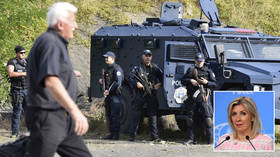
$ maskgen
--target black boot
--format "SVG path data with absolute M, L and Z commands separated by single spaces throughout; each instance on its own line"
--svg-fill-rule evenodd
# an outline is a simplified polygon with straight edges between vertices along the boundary
M 135 136 L 131 135 L 130 134 L 129 141 L 135 141 Z
M 104 137 L 103 139 L 105 140 L 109 140 L 113 139 L 114 135 L 112 134 L 109 135 Z
M 119 133 L 114 133 L 112 139 L 115 140 L 119 140 Z

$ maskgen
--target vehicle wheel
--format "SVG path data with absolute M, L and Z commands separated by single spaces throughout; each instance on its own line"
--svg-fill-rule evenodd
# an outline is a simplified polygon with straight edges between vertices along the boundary
M 181 131 L 185 132 L 187 129 L 187 127 L 186 120 L 185 120 L 181 118 L 178 117 L 181 115 L 175 115 L 175 119 L 178 127 Z
M 129 86 L 130 85 L 126 82 L 125 81 L 122 87 L 122 91 L 121 108 L 120 122 L 121 126 L 120 131 L 123 133 L 127 133 L 129 132 L 129 128 L 130 122 L 132 116 L 131 107 L 131 103 L 134 97 L 134 90 Z

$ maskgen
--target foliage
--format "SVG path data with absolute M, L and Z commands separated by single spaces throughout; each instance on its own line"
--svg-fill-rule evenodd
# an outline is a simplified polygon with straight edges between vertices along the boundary
M 40 33 L 46 29 L 44 19 L 44 15 L 46 11 L 45 5 L 45 1 L 32 2 L 31 0 L 2 0 L 0 3 L 1 12 L 0 13 L 0 48 L 1 52 L 0 61 L 0 77 L 1 81 L 0 94 L 0 100 L 6 100 L 8 92 L 7 87 L 6 75 L 7 75 L 6 71 L 6 67 L 5 65 L 10 58 L 15 57 L 14 48 L 16 45 L 20 45 L 24 46 L 28 50 L 29 50 L 34 40 Z
M 7 97 L 8 91 L 7 92 L 6 70 L 5 63 L 7 63 L 8 59 L 14 57 L 13 49 L 17 45 L 22 45 L 29 51 L 34 41 L 40 34 L 46 30 L 46 25 L 45 16 L 49 5 L 58 0 L 0 0 L 0 48 L 1 52 L 0 61 L 0 79 L 1 83 L 0 92 L 0 101 Z M 79 35 L 74 44 L 83 44 L 89 47 L 90 43 L 90 35 L 94 32 L 90 32 L 89 27 L 97 22 L 98 18 L 102 19 L 111 24 L 127 24 L 131 21 L 125 13 L 133 13 L 137 14 L 142 12 L 159 16 L 161 7 L 161 4 L 166 0 L 81 0 L 65 0 L 75 5 L 79 9 L 77 16 L 78 23 L 85 25 L 79 30 L 87 35 L 88 39 L 83 39 Z M 216 0 L 217 6 L 219 10 L 220 18 L 223 24 L 238 26 L 242 28 L 248 28 L 269 34 L 280 36 L 280 27 L 277 25 L 280 17 L 280 0 Z M 180 1 L 184 6 L 184 18 L 199 18 L 201 13 L 198 0 L 169 0 L 172 1 Z M 206 19 L 204 15 L 202 19 Z

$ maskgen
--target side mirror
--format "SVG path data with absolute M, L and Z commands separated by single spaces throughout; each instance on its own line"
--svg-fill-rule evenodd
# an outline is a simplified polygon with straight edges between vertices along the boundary
M 224 46 L 220 44 L 221 45 L 214 45 L 215 56 L 218 64 L 222 64 L 223 65 L 227 64 L 226 52 L 224 50 Z
M 223 70 L 223 74 L 224 78 L 229 79 L 230 79 L 232 75 L 232 71 L 230 70 L 226 70 L 224 67 L 225 64 L 227 64 L 226 51 L 224 51 L 224 46 L 220 44 L 218 45 L 214 45 L 215 56 L 218 64 L 222 65 Z

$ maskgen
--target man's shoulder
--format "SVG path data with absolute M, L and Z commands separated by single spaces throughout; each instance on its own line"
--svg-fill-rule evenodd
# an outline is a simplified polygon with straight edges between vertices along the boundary
M 152 67 L 159 68 L 159 66 L 155 63 L 151 63 Z
M 192 65 L 186 70 L 190 72 L 193 71 L 196 67 L 194 65 Z
M 56 35 L 52 32 L 47 31 L 43 33 L 36 39 L 36 40 L 34 44 L 35 44 L 37 48 L 37 46 L 42 47 L 46 47 L 57 46 L 59 43 L 59 41 Z
M 157 69 L 161 70 L 161 68 L 155 63 L 151 63 L 153 69 Z
M 9 65 L 13 65 L 17 62 L 16 59 L 17 58 L 12 58 L 8 61 L 7 66 Z
M 36 40 L 30 52 L 30 54 L 36 53 L 40 54 L 47 51 L 48 50 L 52 49 L 54 47 L 60 47 L 65 46 L 59 43 L 61 43 L 58 39 L 56 35 L 52 32 L 45 31 L 47 32 L 42 33 Z M 51 52 L 55 52 L 53 51 L 48 51 Z M 36 56 L 38 56 L 37 54 Z
M 56 39 L 55 35 L 53 33 L 49 32 L 45 32 L 43 33 L 38 37 L 37 41 L 40 42 L 44 42 L 55 43 Z
M 115 70 L 119 71 L 123 71 L 120 65 L 116 64 L 115 65 Z

